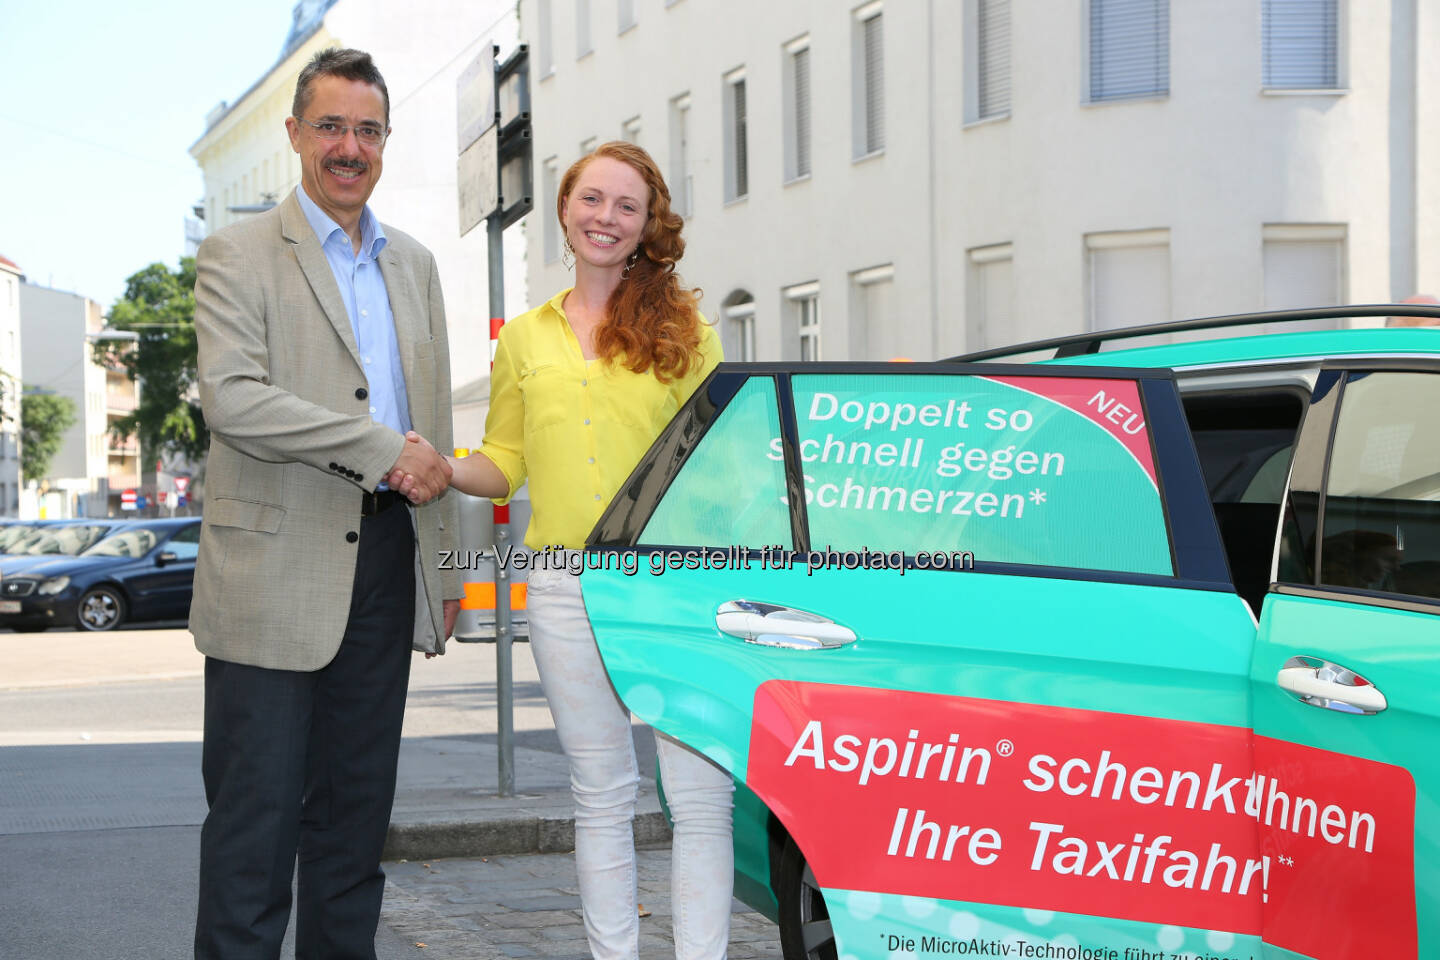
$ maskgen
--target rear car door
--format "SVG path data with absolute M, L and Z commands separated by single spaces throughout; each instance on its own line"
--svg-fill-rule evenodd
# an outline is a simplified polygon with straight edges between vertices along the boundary
M 617 692 L 640 718 L 709 756 L 755 795 L 802 852 L 826 900 L 839 954 L 860 958 L 928 953 L 973 954 L 994 943 L 1014 957 L 1085 948 L 1113 958 L 1179 953 L 1239 959 L 1259 954 L 1265 874 L 1254 821 L 1242 811 L 1252 765 L 1247 688 L 1256 621 L 1234 591 L 1181 405 L 1168 371 L 924 364 L 755 365 L 722 365 L 642 461 L 592 535 L 582 586 L 598 642 Z
M 1276 582 L 1263 607 L 1253 666 L 1256 786 L 1249 804 L 1272 864 L 1264 927 L 1269 956 L 1380 957 L 1410 958 L 1440 956 L 1440 812 L 1435 803 L 1440 789 L 1440 652 L 1440 367 L 1418 361 L 1332 369 L 1323 373 L 1299 437 L 1285 510 Z

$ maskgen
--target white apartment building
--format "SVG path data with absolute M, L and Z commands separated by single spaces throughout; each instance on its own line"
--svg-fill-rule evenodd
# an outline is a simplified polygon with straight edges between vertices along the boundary
M 209 232 L 275 204 L 300 183 L 300 166 L 284 131 L 299 72 L 314 53 L 329 46 L 355 47 L 371 53 L 386 82 L 390 98 L 392 133 L 384 148 L 384 173 L 369 203 L 383 221 L 415 237 L 435 254 L 446 301 L 453 383 L 457 387 L 489 373 L 489 312 L 486 232 L 483 225 L 460 237 L 457 201 L 457 80 L 486 43 L 498 43 L 506 56 L 518 42 L 515 4 L 506 0 L 420 0 L 406 5 L 374 0 L 299 0 L 279 59 L 234 103 L 221 103 L 206 119 L 206 130 L 189 151 L 204 172 L 205 196 L 201 206 Z M 523 236 L 517 228 L 506 235 L 507 312 L 519 312 L 525 303 Z
M 99 333 L 106 324 L 101 304 L 79 295 L 26 283 L 22 287 L 22 339 L 27 389 L 71 398 L 77 419 L 67 431 L 45 477 L 26 477 L 26 481 L 46 481 L 50 491 L 37 502 L 37 509 L 45 518 L 118 515 L 120 491 L 140 487 L 140 452 L 137 438 L 116 439 L 110 432 L 111 423 L 134 411 L 138 401 L 138 387 L 121 368 L 109 369 L 94 361 L 90 336 Z
M 655 155 L 687 220 L 683 277 L 705 289 L 704 310 L 719 326 L 730 359 L 932 359 L 1023 340 L 1142 323 L 1272 308 L 1388 301 L 1440 288 L 1440 65 L 1417 51 L 1440 49 L 1440 2 L 1433 0 L 812 0 L 519 0 L 521 35 L 531 45 L 538 214 L 527 219 L 529 287 L 533 303 L 569 283 L 554 215 L 556 186 L 566 167 L 596 141 L 633 139 Z
M 22 368 L 21 343 L 21 289 L 24 279 L 21 267 L 0 255 L 0 516 L 17 516 L 21 486 L 20 451 Z

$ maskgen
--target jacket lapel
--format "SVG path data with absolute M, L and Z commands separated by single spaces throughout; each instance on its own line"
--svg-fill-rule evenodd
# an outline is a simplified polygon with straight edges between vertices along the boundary
M 282 233 L 285 239 L 294 245 L 297 260 L 325 315 L 346 347 L 358 367 L 361 363 L 358 346 L 332 270 L 319 241 L 306 218 L 293 191 L 280 206 Z

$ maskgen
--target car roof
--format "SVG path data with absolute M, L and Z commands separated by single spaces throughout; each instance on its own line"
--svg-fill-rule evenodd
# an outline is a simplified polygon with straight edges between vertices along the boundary
M 1044 364 L 1154 368 L 1188 368 L 1252 363 L 1350 358 L 1440 357 L 1440 327 L 1376 327 L 1259 333 L 1252 330 L 1241 336 L 1219 333 L 1206 339 L 1192 339 L 1198 333 L 1254 326 L 1361 318 L 1418 317 L 1440 324 L 1440 307 L 1409 304 L 1372 304 L 1239 314 L 1084 333 L 982 351 L 952 358 L 950 362 L 973 362 L 1022 359 L 1022 355 L 1053 351 L 1053 356 L 1034 360 Z M 1182 334 L 1190 338 L 1183 342 L 1101 351 L 1101 346 L 1143 337 Z

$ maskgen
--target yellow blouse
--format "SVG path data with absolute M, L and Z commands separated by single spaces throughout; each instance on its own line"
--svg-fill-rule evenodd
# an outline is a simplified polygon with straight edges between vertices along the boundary
M 532 517 L 524 542 L 533 550 L 556 544 L 579 550 L 600 515 L 656 437 L 722 357 L 720 342 L 712 326 L 702 325 L 701 360 L 684 378 L 665 385 L 650 372 L 636 374 L 619 364 L 585 358 L 561 306 L 568 289 L 502 327 L 491 377 L 491 398 L 481 452 L 501 470 L 509 482 L 509 495 L 495 502 L 504 504 L 529 477 Z

